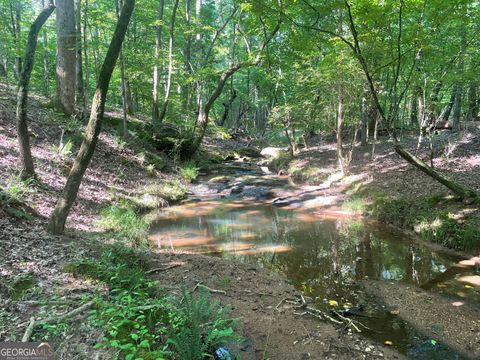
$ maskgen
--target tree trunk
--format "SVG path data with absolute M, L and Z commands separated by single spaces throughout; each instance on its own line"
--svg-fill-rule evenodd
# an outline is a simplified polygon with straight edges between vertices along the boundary
M 115 31 L 100 72 L 95 93 L 93 98 L 89 122 L 85 130 L 84 140 L 78 153 L 69 175 L 64 189 L 58 201 L 49 221 L 48 230 L 53 234 L 62 234 L 64 230 L 67 217 L 76 197 L 85 172 L 93 155 L 101 129 L 105 105 L 106 97 L 112 73 L 115 67 L 135 4 L 135 0 L 125 0 Z
M 442 111 L 439 117 L 439 119 L 442 123 L 445 122 L 445 124 L 449 120 L 451 112 L 454 106 L 456 99 L 457 92 L 456 91 L 456 87 L 454 87 L 449 101 L 445 107 Z
M 191 49 L 192 45 L 191 24 L 191 0 L 185 0 L 185 17 L 187 33 L 186 35 L 184 53 L 184 59 L 185 73 L 189 79 L 193 71 L 191 61 Z M 191 84 L 189 80 L 187 83 L 183 85 L 183 107 L 184 111 L 187 111 L 190 105 L 191 95 Z
M 348 173 L 347 165 L 344 158 L 343 149 L 343 142 L 342 138 L 344 118 L 345 114 L 344 103 L 344 99 L 341 88 L 340 93 L 338 104 L 336 120 L 336 135 L 337 155 L 337 159 L 343 176 L 347 175 Z
M 27 121 L 27 105 L 29 84 L 31 75 L 33 68 L 39 32 L 44 24 L 55 9 L 52 0 L 48 6 L 44 8 L 37 18 L 32 24 L 29 32 L 25 54 L 25 58 L 23 70 L 20 76 L 17 100 L 16 118 L 17 124 L 17 136 L 19 144 L 19 150 L 22 163 L 22 167 L 21 178 L 26 179 L 35 176 L 34 166 L 30 148 L 28 126 Z
M 128 134 L 128 127 L 127 123 L 128 119 L 127 110 L 127 83 L 125 73 L 125 63 L 123 53 L 123 42 L 122 45 L 119 56 L 120 62 L 121 87 L 122 101 L 122 116 L 123 134 L 123 138 L 127 140 Z M 123 0 L 116 0 L 116 6 L 117 20 L 120 15 L 120 10 L 123 5 Z
M 397 143 L 394 147 L 395 151 L 404 159 L 416 167 L 423 172 L 439 182 L 445 186 L 449 189 L 455 194 L 465 199 L 471 198 L 475 198 L 479 195 L 475 191 L 469 188 L 448 179 L 439 173 L 403 148 Z
M 365 88 L 361 101 L 361 146 L 366 146 L 368 142 L 368 110 L 367 93 L 366 95 L 367 90 Z
M 22 60 L 20 47 L 21 41 L 21 23 L 22 5 L 20 0 L 15 0 L 15 18 L 13 26 L 15 34 L 16 53 L 15 64 L 15 75 L 16 79 L 20 79 L 22 71 Z
M 162 40 L 163 22 L 164 0 L 160 0 L 159 4 L 156 29 L 155 52 L 155 61 L 153 75 L 153 84 L 152 95 L 153 99 L 152 108 L 152 124 L 159 124 L 159 96 L 160 70 L 160 60 L 162 48 Z M 187 0 L 187 4 L 189 1 Z
M 88 45 L 87 32 L 88 6 L 88 0 L 85 0 L 84 14 L 83 29 L 83 46 L 84 56 L 85 72 L 84 95 L 84 106 L 83 110 L 84 114 L 84 117 L 86 117 L 87 105 L 89 101 L 90 81 L 90 66 L 89 61 L 87 43 Z
M 235 90 L 233 89 L 229 100 L 228 102 L 224 102 L 222 105 L 224 106 L 224 111 L 222 117 L 218 123 L 219 126 L 224 126 L 226 119 L 227 119 L 232 105 L 237 96 L 237 94 Z
M 468 107 L 467 120 L 470 121 L 474 121 L 478 119 L 478 87 L 477 83 L 473 82 L 472 82 L 469 87 L 468 94 Z
M 48 43 L 48 33 L 45 29 L 42 31 L 43 35 L 43 64 L 44 86 L 44 92 L 47 97 L 51 96 L 50 95 L 50 87 L 49 64 Z M 42 0 L 41 4 L 43 9 L 44 7 L 45 9 L 45 0 Z
M 84 90 L 83 70 L 82 51 L 82 34 L 81 11 L 81 0 L 75 0 L 75 17 L 76 39 L 76 79 L 75 77 L 76 90 L 75 105 L 85 107 Z
M 463 98 L 463 90 L 461 85 L 457 83 L 454 87 L 454 91 L 455 97 L 454 96 L 453 115 L 453 124 L 454 130 L 458 128 L 460 124 L 462 106 Z
M 56 67 L 57 81 L 57 105 L 61 111 L 68 115 L 73 114 L 75 102 L 75 87 L 76 65 L 76 38 L 75 21 L 74 0 L 57 1 L 57 63 Z
M 159 117 L 158 122 L 160 123 L 163 121 L 167 111 L 171 89 L 172 78 L 173 66 L 173 56 L 174 36 L 176 13 L 178 8 L 179 0 L 175 0 L 174 6 L 172 12 L 171 22 L 170 27 L 169 48 L 168 59 L 168 71 L 167 78 L 165 95 L 163 105 Z

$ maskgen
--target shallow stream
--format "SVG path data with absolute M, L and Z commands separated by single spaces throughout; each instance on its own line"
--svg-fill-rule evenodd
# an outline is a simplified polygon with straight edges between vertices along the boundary
M 480 274 L 478 267 L 459 268 L 455 266 L 462 259 L 453 255 L 436 251 L 431 247 L 418 242 L 399 231 L 344 216 L 340 213 L 321 213 L 299 209 L 286 209 L 254 202 L 229 199 L 198 199 L 169 209 L 159 217 L 152 229 L 152 241 L 160 248 L 190 251 L 244 262 L 260 264 L 264 267 L 283 274 L 305 295 L 313 298 L 316 305 L 326 311 L 330 311 L 333 300 L 340 309 L 345 306 L 353 309 L 359 316 L 353 317 L 371 329 L 362 333 L 380 343 L 390 340 L 396 349 L 411 358 L 422 359 L 463 359 L 462 355 L 435 339 L 424 336 L 417 329 L 383 307 L 381 303 L 364 292 L 359 282 L 364 280 L 401 282 L 457 298 L 480 303 L 480 289 L 467 285 L 461 281 L 463 276 Z M 231 279 L 225 278 L 226 283 Z

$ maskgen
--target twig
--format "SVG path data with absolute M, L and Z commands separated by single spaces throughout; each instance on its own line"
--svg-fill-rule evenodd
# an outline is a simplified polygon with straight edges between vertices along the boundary
M 33 330 L 35 326 L 35 319 L 36 318 L 32 317 L 30 318 L 30 322 L 22 338 L 22 342 L 28 342 L 33 332 Z
M 207 290 L 212 293 L 222 294 L 225 295 L 227 294 L 226 291 L 222 290 L 219 290 L 211 288 L 200 283 L 197 283 L 194 289 L 192 290 L 194 291 L 198 288 L 202 288 Z
M 182 266 L 182 264 L 178 263 L 168 266 L 164 267 L 154 268 L 145 272 L 146 275 L 151 274 L 153 273 L 166 271 L 174 268 Z
M 355 324 L 352 320 L 345 317 L 336 311 L 334 309 L 334 314 L 338 316 L 340 318 L 346 322 L 346 327 L 348 327 L 352 326 L 358 333 L 362 332 Z

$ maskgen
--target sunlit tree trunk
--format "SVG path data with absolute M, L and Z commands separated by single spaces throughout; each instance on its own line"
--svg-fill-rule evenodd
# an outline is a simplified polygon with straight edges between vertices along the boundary
M 84 56 L 85 72 L 84 95 L 84 116 L 86 116 L 87 106 L 89 101 L 90 85 L 90 66 L 88 52 L 88 46 L 87 25 L 87 21 L 89 13 L 88 12 L 89 7 L 88 0 L 85 0 L 84 14 L 83 25 L 83 48 Z
M 75 97 L 76 59 L 76 38 L 75 19 L 74 0 L 57 1 L 57 11 L 56 15 L 57 27 L 57 63 L 56 67 L 57 83 L 57 107 L 66 114 L 70 115 L 74 113 Z
M 65 223 L 70 210 L 74 203 L 85 172 L 93 155 L 101 129 L 103 118 L 107 92 L 112 74 L 122 46 L 135 4 L 135 0 L 125 0 L 115 31 L 100 72 L 95 93 L 92 102 L 90 117 L 89 122 L 85 130 L 84 140 L 78 153 L 69 175 L 64 189 L 49 220 L 48 229 L 52 234 L 59 234 L 64 233 Z
M 161 66 L 161 60 L 160 58 L 162 50 L 162 40 L 163 22 L 164 0 L 160 0 L 159 3 L 156 28 L 155 53 L 155 61 L 153 73 L 153 86 L 152 95 L 153 99 L 152 108 L 152 120 L 153 124 L 157 124 L 159 121 L 159 89 Z M 187 4 L 189 1 L 187 0 Z
M 21 178 L 26 179 L 35 176 L 34 166 L 30 146 L 27 119 L 27 104 L 30 79 L 34 63 L 39 31 L 56 8 L 51 0 L 49 5 L 43 9 L 30 28 L 25 53 L 24 67 L 20 75 L 17 100 L 16 116 L 17 128 L 17 136 L 19 144 L 20 156 L 22 163 L 22 167 Z
M 367 92 L 365 88 L 361 99 L 361 146 L 366 146 L 368 142 L 368 107 Z
M 122 115 L 123 133 L 123 137 L 125 140 L 128 136 L 128 127 L 127 123 L 128 119 L 127 108 L 127 84 L 125 72 L 125 63 L 123 53 L 123 44 L 122 44 L 119 56 L 121 80 L 122 107 Z M 116 0 L 116 5 L 117 19 L 120 15 L 120 10 L 123 5 L 123 0 Z
M 48 34 L 47 30 L 44 29 L 42 32 L 43 38 L 43 66 L 44 88 L 44 92 L 47 97 L 51 96 L 50 95 L 50 85 L 49 64 L 48 42 Z M 42 3 L 42 8 L 45 8 L 45 0 L 42 0 L 41 5 Z
M 168 60 L 168 70 L 166 84 L 165 94 L 162 108 L 160 112 L 158 121 L 162 122 L 165 116 L 167 111 L 170 98 L 171 87 L 172 83 L 173 63 L 173 57 L 174 39 L 175 27 L 176 13 L 178 8 L 179 0 L 175 0 L 174 5 L 172 12 L 170 27 L 169 45 Z
M 20 79 L 21 74 L 22 70 L 21 44 L 21 35 L 22 7 L 21 0 L 10 0 L 14 2 L 14 17 L 12 14 L 12 26 L 14 30 L 14 36 L 16 48 L 15 65 L 15 75 L 16 79 Z M 10 1 L 11 10 L 12 12 L 12 4 Z
M 81 11 L 81 0 L 75 0 L 75 18 L 76 40 L 76 73 L 75 82 L 76 86 L 75 103 L 79 106 L 85 107 L 84 90 L 83 70 L 82 49 L 82 34 Z

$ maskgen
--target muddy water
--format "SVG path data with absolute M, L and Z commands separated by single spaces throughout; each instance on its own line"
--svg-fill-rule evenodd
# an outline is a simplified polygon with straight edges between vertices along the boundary
M 317 213 L 299 209 L 291 210 L 249 202 L 226 200 L 203 200 L 174 207 L 159 216 L 153 228 L 151 240 L 159 248 L 191 251 L 251 263 L 259 263 L 265 267 L 284 274 L 303 294 L 313 298 L 316 305 L 328 312 L 331 300 L 337 301 L 340 309 L 344 306 L 352 308 L 356 319 L 371 329 L 363 333 L 381 343 L 391 341 L 398 350 L 412 358 L 423 359 L 462 359 L 461 355 L 434 339 L 425 337 L 417 330 L 363 292 L 359 282 L 366 279 L 378 281 L 402 282 L 417 286 L 458 298 L 467 298 L 480 304 L 480 289 L 461 280 L 480 273 L 480 269 L 473 267 L 459 268 L 455 266 L 461 259 L 437 252 L 395 231 L 348 218 L 341 213 Z

